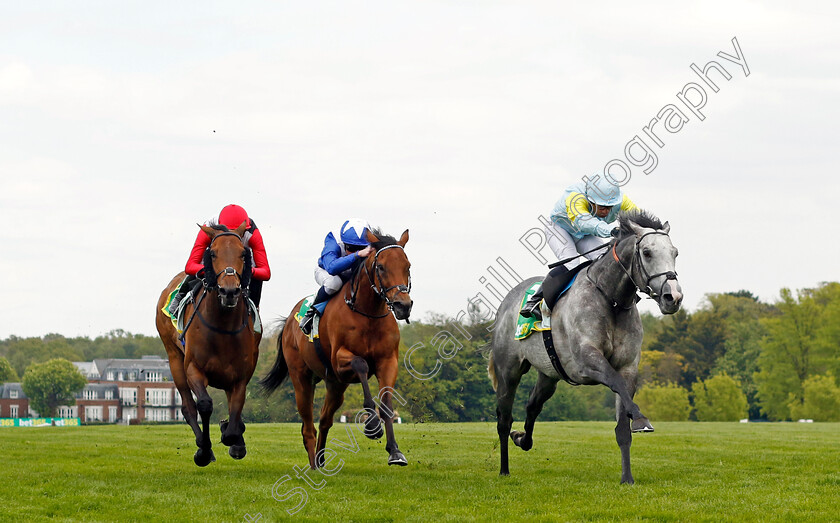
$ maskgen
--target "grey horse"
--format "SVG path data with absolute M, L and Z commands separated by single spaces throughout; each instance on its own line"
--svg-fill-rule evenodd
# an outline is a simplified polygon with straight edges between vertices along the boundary
M 616 440 L 621 452 L 622 472 L 621 483 L 633 483 L 629 453 L 633 432 L 653 432 L 653 427 L 634 402 L 643 331 L 637 307 L 637 289 L 656 300 L 662 314 L 673 314 L 680 309 L 682 294 L 675 272 L 675 259 L 678 253 L 668 235 L 671 227 L 644 210 L 620 214 L 618 236 L 600 258 L 579 273 L 572 286 L 553 308 L 551 315 L 551 335 L 558 360 L 571 383 L 587 385 L 604 384 L 616 393 Z M 532 278 L 519 284 L 505 298 L 498 309 L 487 369 L 497 397 L 497 429 L 500 440 L 501 475 L 508 475 L 508 436 L 519 447 L 527 451 L 532 447 L 534 423 L 544 404 L 553 394 L 562 375 L 552 364 L 541 336 L 537 333 L 517 342 L 513 334 L 525 290 L 540 278 Z M 524 431 L 511 431 L 513 420 L 511 412 L 515 394 L 521 378 L 532 366 L 538 371 L 538 378 L 527 403 Z

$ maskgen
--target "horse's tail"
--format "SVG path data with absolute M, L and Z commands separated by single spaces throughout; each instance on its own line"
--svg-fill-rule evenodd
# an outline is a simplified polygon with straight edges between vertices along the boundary
M 262 378 L 259 382 L 263 391 L 266 395 L 270 394 L 282 384 L 289 374 L 287 364 L 284 357 L 282 347 L 282 341 L 283 331 L 285 327 L 285 319 L 281 319 L 279 326 L 280 326 L 277 339 L 277 356 L 274 364 L 269 373 Z
M 488 362 L 488 376 L 491 382 L 494 391 L 497 391 L 498 381 L 495 370 L 493 353 L 491 351 Z

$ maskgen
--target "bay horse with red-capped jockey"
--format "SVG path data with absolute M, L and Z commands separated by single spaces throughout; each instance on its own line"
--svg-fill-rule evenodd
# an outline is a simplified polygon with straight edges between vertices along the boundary
M 399 365 L 398 357 L 400 336 L 397 319 L 408 320 L 413 303 L 410 297 L 410 263 L 403 248 L 409 239 L 408 229 L 398 239 L 367 230 L 366 237 L 373 249 L 371 254 L 359 262 L 350 280 L 345 283 L 335 299 L 328 301 L 318 328 L 319 351 L 293 320 L 286 322 L 278 336 L 278 355 L 273 367 L 260 383 L 267 392 L 274 390 L 289 376 L 294 387 L 297 409 L 301 417 L 303 442 L 313 469 L 323 465 L 323 453 L 335 413 L 344 401 L 344 393 L 350 383 L 361 383 L 364 396 L 364 408 L 369 415 L 365 423 L 364 434 L 371 439 L 381 439 L 383 420 L 387 437 L 386 450 L 389 454 L 388 465 L 407 465 L 407 460 L 399 449 L 394 436 L 392 399 Z M 325 381 L 326 394 L 320 415 L 319 429 L 317 433 L 313 422 L 313 399 L 316 382 Z M 368 384 L 371 375 L 376 375 L 379 386 L 380 408 L 378 412 Z M 293 319 L 302 304 L 302 299 L 294 307 L 289 317 Z
M 170 295 L 185 277 L 183 272 L 177 275 L 162 292 L 157 304 L 156 326 L 167 352 L 172 376 L 183 402 L 182 412 L 186 421 L 194 431 L 198 448 L 194 456 L 195 464 L 202 467 L 215 460 L 209 434 L 209 423 L 213 408 L 213 402 L 207 391 L 208 386 L 224 390 L 228 396 L 229 420 L 221 421 L 222 443 L 229 447 L 229 455 L 235 459 L 241 459 L 247 454 L 243 434 L 246 429 L 241 417 L 246 395 L 246 387 L 256 368 L 261 333 L 254 332 L 254 321 L 249 310 L 248 289 L 251 277 L 251 253 L 242 240 L 249 223 L 244 222 L 233 232 L 223 225 L 199 226 L 212 239 L 205 253 L 203 287 L 195 301 L 186 304 L 184 316 L 190 318 L 183 335 L 184 345 L 171 320 L 162 310 Z M 200 414 L 203 427 L 197 423 Z

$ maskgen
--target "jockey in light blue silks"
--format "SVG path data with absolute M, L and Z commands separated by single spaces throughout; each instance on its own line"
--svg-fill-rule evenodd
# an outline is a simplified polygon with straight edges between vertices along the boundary
M 321 286 L 312 305 L 301 320 L 300 327 L 307 336 L 310 334 L 315 313 L 321 316 L 330 297 L 339 291 L 345 282 L 351 278 L 354 270 L 359 262 L 373 251 L 365 235 L 369 227 L 366 221 L 361 219 L 350 219 L 345 221 L 338 231 L 328 233 L 324 241 L 324 246 L 314 274 L 316 282 Z
M 553 224 L 545 228 L 549 247 L 560 260 L 577 256 L 607 243 L 613 230 L 618 227 L 617 218 L 620 211 L 635 210 L 639 208 L 615 185 L 601 175 L 597 175 L 569 186 L 555 205 L 550 217 Z M 543 298 L 543 289 L 548 285 L 550 280 L 558 277 L 584 262 L 583 257 L 593 260 L 602 254 L 604 250 L 597 250 L 571 260 L 549 272 L 541 288 L 526 302 L 520 314 L 525 317 L 542 318 L 539 305 Z

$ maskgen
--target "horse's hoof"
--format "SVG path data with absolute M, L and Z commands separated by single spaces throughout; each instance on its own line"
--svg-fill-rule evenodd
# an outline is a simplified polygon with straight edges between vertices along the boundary
M 392 454 L 391 454 L 388 461 L 388 465 L 392 465 L 407 466 L 407 460 L 401 452 L 398 451 Z
M 638 418 L 631 421 L 631 432 L 635 433 L 654 432 L 654 429 L 647 418 L 641 417 L 643 418 Z
M 381 439 L 384 434 L 384 430 L 379 418 L 375 418 L 377 423 L 373 424 L 370 420 L 365 423 L 364 433 L 367 438 L 375 440 Z
M 521 431 L 512 431 L 510 434 L 511 439 L 516 446 L 526 451 L 530 450 L 532 448 L 533 442 L 531 439 L 526 439 L 526 433 Z
M 623 479 L 621 480 L 621 484 L 633 485 L 634 484 L 634 480 L 631 476 L 629 479 Z
M 200 447 L 196 452 L 194 456 L 194 461 L 197 466 L 201 467 L 205 467 L 210 463 L 215 461 L 215 457 L 213 451 L 210 449 L 205 450 Z
M 229 454 L 233 459 L 240 460 L 244 458 L 247 452 L 245 445 L 232 445 L 229 449 Z

